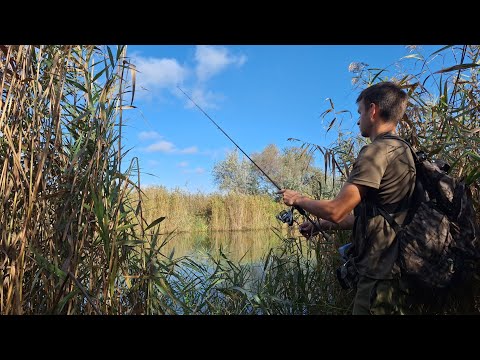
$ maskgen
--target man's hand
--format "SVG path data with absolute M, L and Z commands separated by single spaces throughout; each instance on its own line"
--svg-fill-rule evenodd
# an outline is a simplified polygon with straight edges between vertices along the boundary
M 302 235 L 303 236 L 307 239 L 308 239 L 312 236 L 318 234 L 318 231 L 311 222 L 307 221 L 299 225 L 299 230 Z
M 284 203 L 288 206 L 294 206 L 297 204 L 294 202 L 302 196 L 299 192 L 287 189 L 283 189 L 279 191 L 278 190 L 277 194 L 282 194 Z

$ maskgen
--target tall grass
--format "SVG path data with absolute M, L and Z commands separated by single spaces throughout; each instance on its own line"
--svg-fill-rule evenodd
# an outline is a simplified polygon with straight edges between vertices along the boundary
M 401 59 L 391 67 L 380 69 L 358 62 L 350 64 L 350 68 L 354 73 L 353 82 L 360 90 L 380 81 L 392 81 L 400 85 L 410 95 L 406 113 L 398 126 L 399 134 L 411 142 L 417 151 L 424 151 L 430 159 L 442 159 L 451 165 L 449 173 L 469 185 L 476 211 L 476 224 L 480 224 L 480 107 L 479 99 L 480 91 L 479 73 L 480 69 L 480 45 L 464 45 L 460 46 L 448 45 L 428 55 L 422 54 L 421 47 L 411 46 L 412 52 Z M 303 143 L 313 151 L 319 151 L 325 160 L 325 174 L 329 169 L 332 174 L 339 174 L 340 181 L 346 180 L 359 149 L 368 141 L 341 129 L 341 120 L 346 110 L 336 110 L 332 100 L 330 108 L 321 115 L 329 121 L 328 132 L 336 121 L 339 136 L 336 143 L 328 148 L 313 144 Z M 443 294 L 442 298 L 450 298 L 439 308 L 441 313 L 460 313 L 468 308 L 470 312 L 480 310 L 480 286 L 478 282 L 479 274 L 477 273 L 461 295 L 456 292 L 449 294 Z M 464 295 L 470 290 L 469 296 Z M 332 120 L 326 116 L 333 116 Z M 476 270 L 480 269 L 479 263 Z
M 3 280 L 0 289 L 0 313 L 8 314 L 167 314 L 196 312 L 193 299 L 210 295 L 192 287 L 197 278 L 185 278 L 189 258 L 173 259 L 173 254 L 165 250 L 173 234 L 160 234 L 160 227 L 168 212 L 187 222 L 174 224 L 176 228 L 202 222 L 205 214 L 213 228 L 231 229 L 266 228 L 272 225 L 265 211 L 275 216 L 281 206 L 265 199 L 234 196 L 208 198 L 199 195 L 195 201 L 183 194 L 167 197 L 169 201 L 154 200 L 156 213 L 148 215 L 139 186 L 138 165 L 135 160 L 121 167 L 124 151 L 121 145 L 123 111 L 132 107 L 134 87 L 126 84 L 127 73 L 135 70 L 126 57 L 126 47 L 56 46 L 1 46 L 1 108 L 0 129 L 2 170 L 0 174 L 1 238 L 0 272 Z M 187 204 L 194 206 L 199 219 L 190 219 L 178 211 Z M 221 274 L 236 281 L 239 275 L 223 269 Z M 157 203 L 168 204 L 168 208 L 158 210 Z M 212 308 L 212 312 L 226 312 L 220 308 Z
M 209 250 L 210 263 L 197 262 L 188 257 L 175 258 L 168 247 L 174 235 L 170 230 L 231 230 L 262 229 L 279 225 L 274 217 L 284 206 L 260 197 L 251 197 L 172 193 L 159 189 L 141 191 L 137 160 L 123 164 L 122 129 L 125 111 L 133 108 L 135 67 L 128 62 L 125 46 L 108 47 L 90 46 L 19 46 L 0 46 L 0 208 L 0 314 L 327 314 L 349 313 L 353 293 L 341 291 L 335 279 L 334 270 L 338 264 L 336 246 L 347 241 L 348 233 L 335 233 L 337 244 L 325 243 L 320 237 L 309 244 L 290 235 L 264 258 L 262 268 L 253 268 L 220 249 L 218 253 Z M 455 54 L 455 65 L 433 70 L 430 58 L 412 57 L 423 64 L 418 73 L 399 75 L 397 79 L 409 92 L 411 101 L 401 129 L 418 147 L 452 162 L 452 172 L 472 185 L 478 210 L 479 154 L 478 62 L 480 46 L 445 47 L 433 56 Z M 329 149 L 312 145 L 312 149 L 321 152 L 328 166 L 340 173 L 340 182 L 346 177 L 360 143 L 340 135 L 338 144 Z M 385 72 L 371 69 L 362 75 L 367 84 L 386 79 Z M 459 312 L 460 306 L 455 303 L 444 312 Z
M 430 158 L 446 160 L 451 166 L 450 174 L 464 180 L 473 189 L 475 205 L 478 211 L 480 204 L 480 130 L 480 86 L 479 77 L 480 45 L 451 45 L 440 48 L 431 54 L 424 54 L 421 47 L 411 46 L 411 53 L 398 61 L 394 70 L 371 68 L 362 63 L 355 67 L 356 83 L 358 87 L 365 87 L 380 81 L 391 80 L 403 87 L 409 95 L 407 111 L 399 126 L 400 135 L 407 139 L 419 150 L 425 151 Z
M 168 221 L 163 222 L 165 232 L 178 231 L 225 231 L 246 230 L 267 229 L 279 225 L 275 216 L 286 207 L 267 196 L 257 195 L 228 194 L 228 195 L 198 193 L 194 194 L 179 190 L 169 191 L 162 187 L 149 187 L 144 189 L 144 216 L 148 222 L 163 215 L 167 216 Z
M 216 195 L 211 198 L 211 209 L 210 226 L 212 230 L 239 230 L 266 229 L 279 224 L 275 217 L 285 206 L 281 204 L 274 202 L 267 196 L 251 196 L 239 194 L 229 194 L 225 196 Z
M 0 290 L 0 310 L 1 314 L 76 313 L 121 313 L 123 305 L 119 290 L 118 274 L 127 271 L 123 266 L 128 255 L 128 243 L 139 239 L 132 231 L 134 223 L 140 223 L 139 235 L 143 235 L 143 224 L 135 219 L 136 204 L 128 200 L 130 192 L 135 190 L 128 173 L 119 173 L 123 153 L 120 143 L 123 110 L 128 106 L 123 98 L 129 91 L 129 99 L 133 99 L 133 92 L 126 86 L 125 75 L 131 68 L 126 58 L 126 47 L 66 46 L 0 46 L 1 63 L 0 146 L 2 165 L 0 176 L 0 226 L 1 242 L 0 269 L 3 281 Z
M 334 270 L 340 262 L 334 244 L 324 242 L 321 238 L 308 242 L 298 239 L 290 238 L 282 241 L 281 245 L 273 247 L 269 253 L 263 256 L 260 267 L 254 267 L 241 261 L 233 261 L 221 248 L 219 254 L 209 254 L 210 262 L 199 262 L 187 257 L 179 261 L 177 272 L 168 278 L 177 302 L 169 301 L 174 312 L 180 314 L 273 314 L 296 315 L 321 314 L 350 314 L 354 291 L 343 291 L 337 281 Z M 338 238 L 338 242 L 344 242 L 345 238 Z
M 168 219 L 162 224 L 164 232 L 179 231 L 205 231 L 208 229 L 209 209 L 209 196 L 201 193 L 193 194 L 177 189 L 170 192 L 163 187 L 155 186 L 143 188 L 144 198 L 144 217 L 149 222 L 163 215 Z

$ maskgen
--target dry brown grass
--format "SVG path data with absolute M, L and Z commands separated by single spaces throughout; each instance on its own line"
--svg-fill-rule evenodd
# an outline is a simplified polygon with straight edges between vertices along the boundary
M 127 208 L 133 204 L 124 201 L 134 188 L 128 184 L 128 175 L 119 173 L 121 157 L 119 138 L 123 101 L 122 97 L 127 89 L 124 80 L 124 71 L 130 69 L 125 59 L 126 47 L 109 48 L 92 46 L 50 46 L 0 46 L 0 88 L 1 92 L 0 113 L 0 158 L 2 162 L 0 176 L 0 272 L 3 276 L 0 291 L 0 314 L 46 313 L 113 313 L 121 311 L 121 303 L 115 283 L 124 254 L 123 243 L 132 238 L 129 230 L 135 214 Z
M 165 232 L 176 231 L 221 231 L 267 229 L 279 224 L 275 217 L 285 207 L 267 196 L 258 196 L 234 194 L 223 195 L 215 194 L 206 195 L 201 193 L 193 194 L 179 190 L 169 191 L 161 187 L 150 187 L 143 190 L 145 194 L 144 205 L 145 218 L 150 221 L 161 216 L 167 216 L 167 220 L 162 225 Z

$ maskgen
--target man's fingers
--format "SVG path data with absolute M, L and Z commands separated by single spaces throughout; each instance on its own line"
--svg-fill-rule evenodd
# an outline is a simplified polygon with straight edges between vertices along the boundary
M 299 230 L 302 235 L 306 234 L 310 234 L 312 231 L 312 227 L 308 224 L 304 225 L 303 223 L 299 228 Z
M 277 194 L 283 194 L 286 190 L 287 189 L 282 189 L 278 191 L 277 190 Z

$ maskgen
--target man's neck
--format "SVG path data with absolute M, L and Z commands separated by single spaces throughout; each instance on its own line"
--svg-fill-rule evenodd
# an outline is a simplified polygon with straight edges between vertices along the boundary
M 387 133 L 396 134 L 396 127 L 394 124 L 388 123 L 382 123 L 375 127 L 370 135 L 370 139 L 372 143 L 373 142 L 377 136 Z

